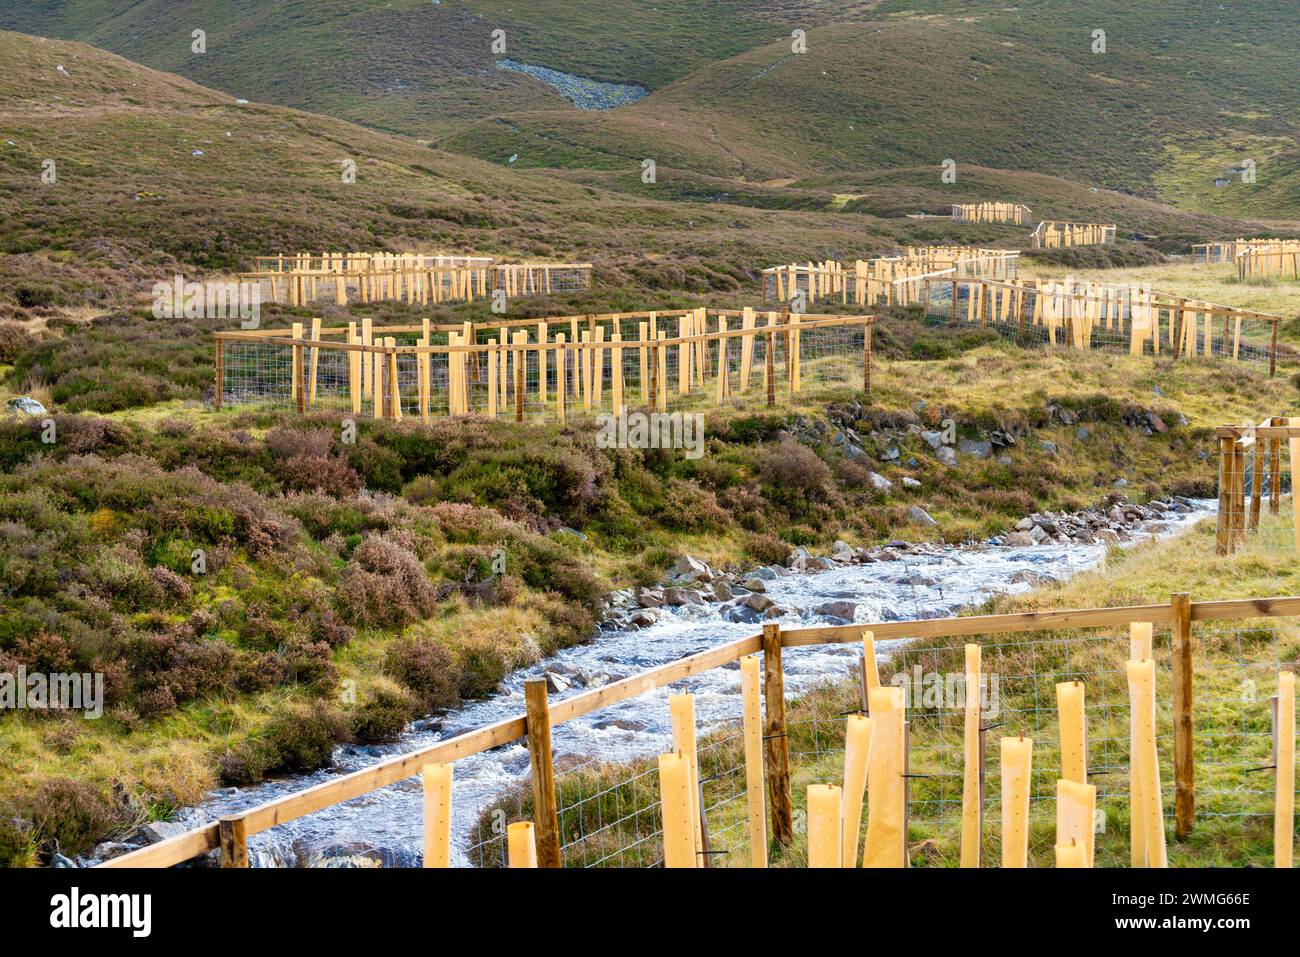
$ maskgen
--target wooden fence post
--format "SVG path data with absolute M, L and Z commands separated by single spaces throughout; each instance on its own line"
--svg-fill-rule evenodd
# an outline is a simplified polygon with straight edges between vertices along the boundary
M 1193 704 L 1193 662 L 1190 596 L 1184 592 L 1171 595 L 1171 650 L 1175 739 L 1174 744 L 1174 765 L 1176 798 L 1175 819 L 1175 835 L 1178 840 L 1185 840 L 1190 834 L 1195 824 L 1195 770 Z
M 546 679 L 528 679 L 525 684 L 526 724 L 527 742 L 531 766 L 538 867 L 561 868 L 561 857 L 551 744 L 550 721 Z
M 779 845 L 788 846 L 793 840 L 793 812 L 789 768 L 789 755 L 786 722 L 780 626 L 774 623 L 764 624 L 762 640 L 764 663 L 764 697 L 766 713 L 765 727 L 766 767 L 773 838 Z
M 219 818 L 219 835 L 221 855 L 221 867 L 226 868 L 249 868 L 249 862 L 245 819 L 238 814 Z

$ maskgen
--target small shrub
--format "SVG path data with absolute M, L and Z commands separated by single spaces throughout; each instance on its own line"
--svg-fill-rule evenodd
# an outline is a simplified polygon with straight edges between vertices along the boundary
M 364 626 L 403 626 L 428 617 L 436 606 L 437 594 L 418 557 L 406 548 L 386 538 L 371 536 L 364 539 L 356 548 L 344 571 L 341 586 L 344 611 L 351 622 Z
M 27 328 L 18 322 L 0 322 L 0 363 L 12 363 L 24 352 L 32 346 L 34 340 Z
M 358 707 L 352 717 L 352 734 L 355 740 L 365 743 L 382 743 L 394 741 L 417 715 L 419 706 L 414 696 L 399 685 L 385 683 L 376 686 L 366 701 Z
M 744 548 L 746 555 L 761 565 L 781 565 L 789 555 L 791 550 L 790 546 L 777 536 L 769 532 L 762 532 L 750 536 L 746 539 Z
M 33 867 L 35 863 L 35 843 L 31 824 L 18 817 L 0 817 L 0 868 Z
M 422 708 L 431 711 L 454 708 L 460 701 L 461 670 L 448 649 L 425 635 L 394 642 L 387 652 L 386 669 L 411 691 Z
M 830 469 L 815 453 L 792 438 L 786 438 L 764 460 L 761 470 L 764 482 L 771 487 L 778 497 L 788 492 L 800 493 L 808 499 L 813 500 L 823 497 L 831 477 Z
M 37 835 L 41 841 L 55 842 L 62 853 L 69 855 L 82 854 L 88 851 L 120 822 L 115 808 L 109 799 L 97 788 L 89 783 L 60 778 L 52 778 L 43 782 L 32 797 L 31 818 Z

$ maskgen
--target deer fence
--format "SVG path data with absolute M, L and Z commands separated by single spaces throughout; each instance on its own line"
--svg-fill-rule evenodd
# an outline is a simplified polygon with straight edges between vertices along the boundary
M 801 315 L 788 311 L 698 310 L 604 314 L 472 324 L 372 326 L 369 319 L 326 328 L 319 319 L 287 329 L 216 333 L 215 406 L 254 403 L 287 405 L 300 413 L 321 408 L 390 419 L 473 414 L 518 420 L 571 416 L 643 406 L 653 410 L 764 401 L 770 406 L 811 386 L 870 390 L 872 316 Z
M 770 267 L 762 271 L 764 301 L 799 302 L 806 306 L 820 302 L 863 307 L 908 306 L 923 304 L 924 287 L 921 281 L 928 278 L 963 278 L 981 276 L 996 279 L 1014 279 L 1017 274 L 1019 253 L 1015 251 L 948 246 L 944 247 L 908 247 L 902 256 L 860 260 L 848 264 L 832 260 Z
M 1275 375 L 1279 358 L 1292 352 L 1278 343 L 1280 316 L 1178 296 L 1135 285 L 1037 279 L 1002 281 L 987 279 L 959 279 L 934 274 L 911 280 L 919 287 L 913 295 L 926 306 L 928 319 L 956 326 L 972 325 L 991 329 L 1025 346 L 1042 345 L 1088 349 L 1116 349 L 1133 355 L 1168 356 L 1173 358 L 1212 357 L 1244 362 L 1267 363 L 1270 375 Z
M 1042 221 L 1037 227 L 1032 235 L 1034 249 L 1112 244 L 1116 241 L 1117 226 L 1113 224 L 1084 223 L 1049 221 Z
M 1217 429 L 1219 448 L 1219 500 L 1216 543 L 1216 551 L 1222 556 L 1244 550 L 1278 553 L 1300 552 L 1300 499 L 1294 494 L 1294 466 L 1300 455 L 1300 419 L 1270 416 L 1254 426 L 1225 426 Z M 1289 496 L 1290 501 L 1284 508 L 1283 499 Z
M 498 292 L 507 298 L 588 290 L 591 285 L 591 263 L 499 263 L 488 257 L 411 253 L 305 253 L 289 256 L 257 257 L 255 271 L 239 274 L 241 282 L 256 285 L 261 300 L 298 306 L 325 300 L 339 305 L 393 301 L 422 305 L 457 304 L 486 298 Z
M 1006 202 L 983 202 L 968 204 L 954 204 L 952 208 L 952 218 L 954 222 L 971 223 L 1002 223 L 1025 224 L 1029 222 L 1033 211 L 1025 205 Z

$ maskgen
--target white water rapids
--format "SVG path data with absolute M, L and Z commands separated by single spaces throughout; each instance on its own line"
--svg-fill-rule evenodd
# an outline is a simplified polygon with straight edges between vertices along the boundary
M 1020 570 L 1063 579 L 1098 564 L 1105 557 L 1105 545 L 1054 544 L 1030 547 L 955 546 L 884 562 L 844 565 L 819 573 L 789 573 L 766 583 L 768 596 L 788 612 L 779 622 L 786 627 L 804 627 L 826 622 L 810 610 L 841 598 L 857 603 L 857 622 L 948 617 L 995 594 L 1024 592 L 1031 586 L 1009 582 Z M 493 697 L 469 703 L 436 722 L 421 722 L 392 746 L 339 747 L 333 768 L 218 794 L 199 807 L 187 809 L 176 819 L 190 827 L 368 766 L 394 754 L 414 750 L 524 711 L 523 681 L 557 667 L 621 678 L 756 632 L 758 626 L 724 621 L 716 605 L 670 607 L 656 624 L 639 630 L 600 630 L 591 641 L 508 677 Z M 253 866 L 304 866 L 366 854 L 388 866 L 419 866 L 422 841 L 422 790 L 417 776 L 340 805 L 330 807 L 249 838 Z M 604 761 L 619 761 L 663 752 L 671 740 L 665 687 L 565 723 L 552 729 L 554 757 L 598 755 Z M 522 741 L 455 762 L 453 835 L 461 865 L 467 865 L 468 835 L 482 809 L 501 793 L 527 779 L 530 761 Z M 856 665 L 858 649 L 853 644 L 789 649 L 783 657 L 787 693 L 793 696 L 811 685 L 848 675 Z M 739 671 L 718 667 L 673 686 L 693 692 L 700 730 L 739 714 Z M 1196 502 L 1196 511 L 1139 526 L 1133 539 L 1178 534 L 1212 512 L 1213 502 Z M 585 690 L 579 685 L 552 701 Z

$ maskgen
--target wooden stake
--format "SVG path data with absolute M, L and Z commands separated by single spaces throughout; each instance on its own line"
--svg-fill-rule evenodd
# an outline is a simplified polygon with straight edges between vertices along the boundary
M 1174 733 L 1174 767 L 1176 791 L 1175 824 L 1175 835 L 1178 840 L 1186 840 L 1195 825 L 1195 774 L 1193 692 L 1193 658 L 1190 596 L 1184 592 L 1171 595 L 1171 655 L 1173 687 Z
M 452 788 L 453 768 L 451 764 L 427 764 L 422 769 L 424 820 L 424 843 L 423 864 L 425 868 L 450 868 L 450 843 L 452 812 Z
M 741 659 L 743 723 L 743 733 L 745 748 L 745 759 L 750 867 L 767 868 L 767 835 L 765 819 L 763 749 L 763 730 L 760 697 L 760 658 L 756 655 L 748 655 Z

